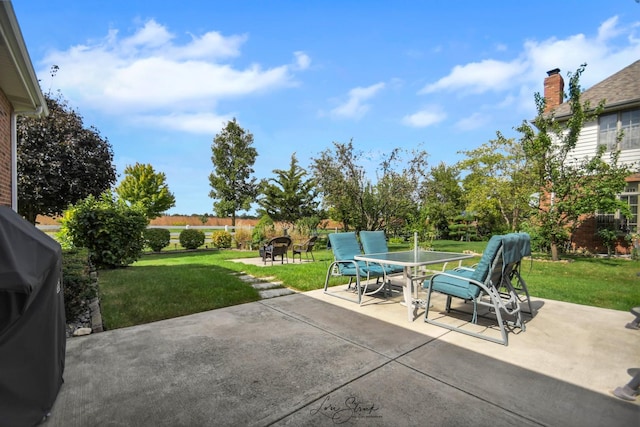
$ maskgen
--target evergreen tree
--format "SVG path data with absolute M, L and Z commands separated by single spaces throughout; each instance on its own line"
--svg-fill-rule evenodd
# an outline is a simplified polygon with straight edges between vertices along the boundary
M 275 221 L 282 221 L 293 224 L 300 219 L 313 216 L 317 213 L 318 204 L 315 180 L 307 177 L 307 171 L 299 165 L 294 152 L 291 156 L 290 166 L 288 170 L 276 169 L 272 172 L 277 176 L 263 183 L 262 188 L 263 197 L 257 200 L 262 210 Z

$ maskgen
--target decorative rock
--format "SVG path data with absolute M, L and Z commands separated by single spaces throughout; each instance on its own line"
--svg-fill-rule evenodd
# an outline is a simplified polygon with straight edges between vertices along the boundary
M 82 336 L 87 335 L 92 333 L 92 329 L 87 327 L 81 327 L 83 328 L 79 328 L 73 332 L 73 336 Z

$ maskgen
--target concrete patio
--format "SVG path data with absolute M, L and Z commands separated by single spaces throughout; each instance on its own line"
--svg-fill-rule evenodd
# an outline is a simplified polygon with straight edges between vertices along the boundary
M 630 313 L 533 298 L 538 314 L 528 320 L 526 331 L 510 333 L 507 347 L 424 323 L 422 316 L 409 323 L 406 310 L 397 299 L 370 298 L 363 307 L 316 291 L 301 293 L 68 340 L 65 381 L 46 426 L 200 426 L 331 425 L 341 423 L 349 425 L 489 425 L 618 426 L 637 425 L 640 420 L 640 404 L 613 398 L 611 390 L 630 381 L 629 370 L 640 367 L 640 331 L 624 328 L 633 319 Z M 433 309 L 436 316 L 443 301 L 437 299 Z

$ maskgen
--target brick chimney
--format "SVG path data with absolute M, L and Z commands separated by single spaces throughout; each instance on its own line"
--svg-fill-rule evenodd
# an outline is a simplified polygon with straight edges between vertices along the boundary
M 564 91 L 564 81 L 560 73 L 560 69 L 556 68 L 547 72 L 548 77 L 545 78 L 544 83 L 544 96 L 546 103 L 544 112 L 546 113 L 554 109 L 563 103 Z

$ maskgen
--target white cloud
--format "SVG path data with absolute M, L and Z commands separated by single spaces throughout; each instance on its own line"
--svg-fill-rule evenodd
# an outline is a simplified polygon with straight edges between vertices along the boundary
M 203 128 L 199 120 L 202 111 L 210 111 L 223 99 L 240 97 L 282 88 L 295 86 L 294 71 L 303 70 L 309 66 L 311 59 L 302 52 L 294 52 L 295 63 L 265 68 L 255 63 L 245 67 L 235 67 L 228 59 L 240 56 L 240 49 L 247 39 L 247 35 L 236 35 L 226 36 L 214 31 L 198 36 L 190 35 L 191 39 L 182 43 L 164 26 L 150 19 L 131 35 L 123 38 L 117 30 L 110 30 L 103 39 L 91 41 L 63 50 L 51 51 L 42 62 L 46 68 L 40 74 L 45 75 L 47 68 L 54 64 L 61 67 L 52 84 L 76 105 L 115 115 L 131 115 L 143 117 L 148 121 L 157 116 L 156 126 L 173 126 L 172 120 L 164 120 L 169 113 L 179 115 L 186 121 L 190 115 L 195 128 Z
M 525 74 L 526 80 L 539 82 L 546 75 L 546 71 L 560 67 L 565 77 L 567 72 L 574 72 L 581 64 L 586 63 L 587 67 L 581 78 L 581 85 L 586 88 L 602 80 L 630 64 L 640 56 L 640 40 L 635 39 L 635 29 L 640 23 L 636 22 L 626 27 L 620 25 L 616 16 L 603 21 L 594 37 L 589 37 L 583 34 L 578 34 L 562 39 L 551 38 L 540 42 L 530 40 L 525 43 L 523 55 L 529 65 Z M 620 43 L 616 38 L 626 38 L 626 42 Z
M 508 50 L 508 46 L 507 45 L 502 43 L 497 43 L 495 47 L 496 51 L 501 52 L 505 52 Z
M 174 37 L 167 29 L 153 20 L 149 20 L 144 26 L 144 27 L 138 30 L 133 36 L 124 38 L 121 43 L 121 48 L 122 48 L 128 51 L 141 47 L 158 48 L 165 45 L 171 41 Z M 115 42 L 117 39 L 117 31 L 114 30 L 110 35 L 109 39 L 111 43 Z
M 308 55 L 301 51 L 295 51 L 294 55 L 296 59 L 296 63 L 297 69 L 302 70 L 309 68 L 311 61 L 310 57 Z
M 439 107 L 431 106 L 406 116 L 402 119 L 402 123 L 408 126 L 421 128 L 430 126 L 439 123 L 446 119 L 447 115 Z
M 337 107 L 331 110 L 330 115 L 337 118 L 351 118 L 358 119 L 364 116 L 371 106 L 363 102 L 370 99 L 385 87 L 385 83 L 380 82 L 367 87 L 357 87 L 349 91 L 347 101 L 346 101 Z
M 455 124 L 455 127 L 460 130 L 465 131 L 473 130 L 481 127 L 485 125 L 489 122 L 490 118 L 484 114 L 476 112 L 469 116 L 461 119 Z
M 471 63 L 463 65 L 458 65 L 454 67 L 450 74 L 431 84 L 427 85 L 418 93 L 425 94 L 443 90 L 466 90 L 473 93 L 482 93 L 491 90 L 500 90 L 504 87 L 505 83 L 522 73 L 524 66 L 520 61 L 516 60 L 509 62 L 488 59 L 480 62 Z
M 458 97 L 481 94 L 478 111 L 458 120 L 455 126 L 461 130 L 471 130 L 490 123 L 486 113 L 494 117 L 502 111 L 514 110 L 526 117 L 533 117 L 536 113 L 533 92 L 543 93 L 543 82 L 549 70 L 560 68 L 565 81 L 565 89 L 568 84 L 567 73 L 576 71 L 581 64 L 588 64 L 580 79 L 580 85 L 586 89 L 624 68 L 640 57 L 640 40 L 637 36 L 637 30 L 640 26 L 639 20 L 622 25 L 615 15 L 603 21 L 600 26 L 589 34 L 575 34 L 562 38 L 553 37 L 542 40 L 528 40 L 523 43 L 520 52 L 513 57 L 502 60 L 488 58 L 478 61 L 454 66 L 448 74 L 436 81 L 426 85 L 417 93 L 435 96 L 439 92 L 446 93 L 455 92 Z M 422 123 L 430 123 L 432 112 L 419 112 L 402 120 L 408 126 L 417 126 Z
M 605 20 L 592 35 L 576 34 L 561 39 L 554 37 L 543 40 L 528 40 L 523 43 L 521 52 L 517 57 L 506 60 L 484 59 L 480 61 L 457 65 L 452 68 L 448 75 L 424 86 L 418 94 L 430 94 L 438 92 L 455 92 L 460 96 L 472 94 L 484 94 L 488 92 L 503 93 L 510 102 L 495 106 L 502 109 L 507 105 L 516 105 L 519 110 L 530 110 L 533 105 L 532 92 L 543 92 L 542 84 L 548 70 L 560 68 L 566 82 L 567 72 L 575 72 L 581 64 L 586 63 L 587 67 L 580 80 L 581 86 L 585 89 L 629 65 L 640 56 L 640 40 L 636 36 L 636 30 L 640 25 L 638 21 L 624 26 L 620 25 L 618 17 L 615 16 Z
M 159 126 L 168 129 L 195 134 L 201 134 L 210 135 L 218 133 L 228 121 L 232 120 L 234 115 L 232 114 L 220 116 L 213 113 L 175 113 L 177 114 L 157 115 L 137 115 L 130 118 L 133 123 L 146 126 L 150 125 Z

